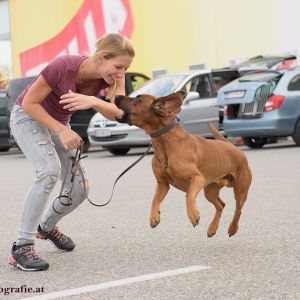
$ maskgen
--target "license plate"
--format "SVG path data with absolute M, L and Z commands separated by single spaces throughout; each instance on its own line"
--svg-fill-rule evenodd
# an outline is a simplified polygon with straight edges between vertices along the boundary
M 225 99 L 243 98 L 245 94 L 245 90 L 241 90 L 239 91 L 226 92 L 225 94 Z
M 111 131 L 108 129 L 97 129 L 94 134 L 95 134 L 96 137 L 107 137 L 111 136 Z

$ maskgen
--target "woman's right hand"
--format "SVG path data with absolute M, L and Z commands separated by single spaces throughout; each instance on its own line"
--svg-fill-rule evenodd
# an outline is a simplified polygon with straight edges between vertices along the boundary
M 58 132 L 59 137 L 65 149 L 68 150 L 77 149 L 83 142 L 80 136 L 75 132 L 69 128 L 68 127 L 64 127 L 63 129 Z

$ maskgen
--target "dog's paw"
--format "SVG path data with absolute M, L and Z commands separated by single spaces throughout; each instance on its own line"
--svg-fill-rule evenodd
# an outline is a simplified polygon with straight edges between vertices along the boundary
M 208 229 L 207 233 L 207 237 L 213 237 L 216 233 L 218 226 L 218 225 L 211 223 Z
M 210 225 L 207 232 L 207 237 L 212 237 L 216 234 L 219 224 L 219 222 L 215 220 L 213 220 Z
M 160 223 L 160 211 L 154 211 L 156 212 L 152 212 L 150 218 L 150 225 L 153 229 L 154 228 Z
M 191 222 L 194 227 L 198 225 L 199 223 L 200 218 L 199 211 L 196 209 L 192 209 L 194 210 L 188 210 L 188 216 Z
M 233 236 L 238 230 L 238 224 L 234 223 L 231 223 L 228 229 L 228 231 L 229 237 Z

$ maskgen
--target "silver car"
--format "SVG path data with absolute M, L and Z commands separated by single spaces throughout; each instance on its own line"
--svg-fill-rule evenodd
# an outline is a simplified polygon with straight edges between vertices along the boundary
M 216 100 L 217 93 L 212 71 L 208 70 L 200 70 L 188 72 L 164 75 L 146 82 L 143 86 L 133 92 L 128 96 L 134 97 L 140 94 L 150 94 L 158 97 L 167 95 L 178 90 L 182 90 L 186 92 L 186 96 L 179 114 L 180 124 L 187 130 L 192 133 L 206 137 L 211 137 L 209 130 L 208 132 L 207 124 L 210 120 L 218 129 L 220 122 L 220 109 Z M 150 142 L 150 137 L 137 127 L 108 120 L 99 113 L 96 113 L 91 120 L 87 131 L 89 140 L 92 145 L 99 145 L 116 155 L 126 154 L 132 147 L 148 146 Z

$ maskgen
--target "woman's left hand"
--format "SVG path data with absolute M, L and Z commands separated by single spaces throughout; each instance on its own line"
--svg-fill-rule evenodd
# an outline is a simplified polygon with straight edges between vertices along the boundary
M 62 104 L 64 109 L 71 111 L 83 110 L 91 108 L 94 104 L 94 97 L 81 94 L 75 93 L 70 90 L 69 91 L 68 93 L 61 96 L 60 99 L 59 103 Z

